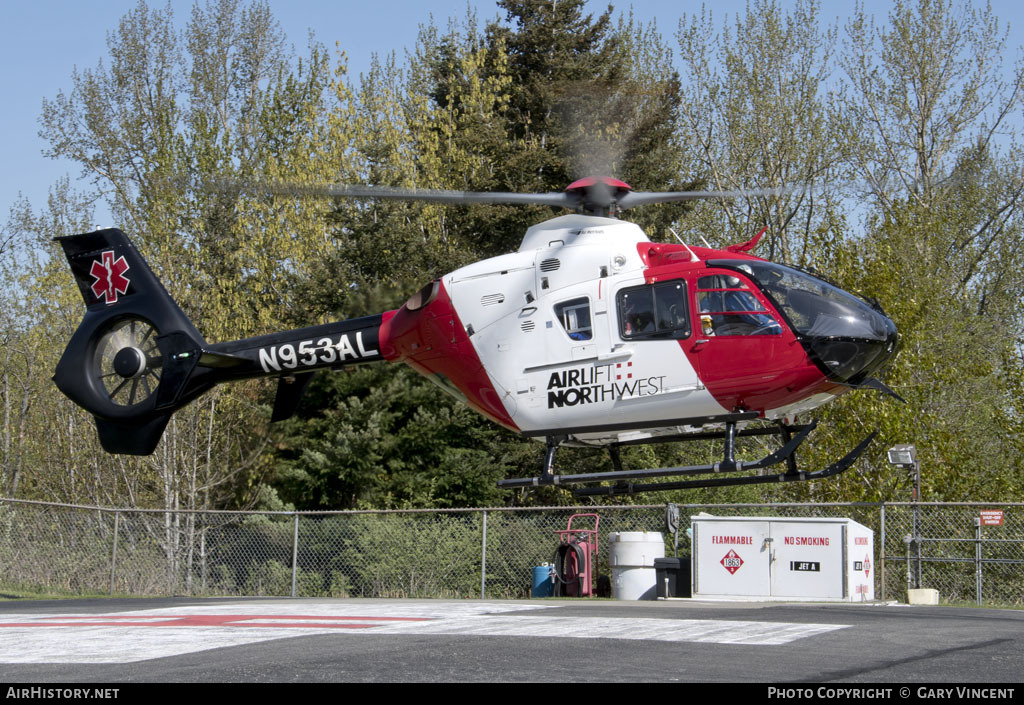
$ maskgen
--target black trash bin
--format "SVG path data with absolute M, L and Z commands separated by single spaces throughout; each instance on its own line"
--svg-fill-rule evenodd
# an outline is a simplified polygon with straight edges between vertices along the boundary
M 691 562 L 689 556 L 675 558 L 654 558 L 654 566 L 656 573 L 656 581 L 657 597 L 661 598 L 672 597 L 691 597 Z

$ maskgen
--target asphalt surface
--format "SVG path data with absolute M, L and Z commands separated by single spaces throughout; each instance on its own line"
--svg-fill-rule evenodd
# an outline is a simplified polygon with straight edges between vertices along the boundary
M 31 684 L 261 682 L 294 683 L 337 682 L 702 682 L 784 684 L 966 684 L 1009 687 L 1024 680 L 1024 611 L 879 604 L 802 604 L 701 602 L 686 600 L 627 602 L 595 600 L 467 601 L 413 600 L 174 599 L 134 600 L 13 601 L 0 603 L 0 684 Z M 1012 695 L 1024 696 L 1024 686 Z

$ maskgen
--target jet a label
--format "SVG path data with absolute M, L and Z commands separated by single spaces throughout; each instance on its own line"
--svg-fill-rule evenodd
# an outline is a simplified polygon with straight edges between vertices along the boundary
M 820 572 L 820 562 L 800 561 L 790 561 L 790 570 L 797 572 Z

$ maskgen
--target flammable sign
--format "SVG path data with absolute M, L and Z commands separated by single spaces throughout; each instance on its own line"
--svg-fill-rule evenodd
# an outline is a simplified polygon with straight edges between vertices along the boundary
M 730 551 L 722 558 L 720 562 L 730 574 L 734 574 L 744 563 L 740 556 L 734 550 L 730 549 Z

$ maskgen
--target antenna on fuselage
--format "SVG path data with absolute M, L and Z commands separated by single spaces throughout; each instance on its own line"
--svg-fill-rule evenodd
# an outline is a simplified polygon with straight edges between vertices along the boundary
M 670 231 L 680 244 L 682 244 L 691 255 L 691 262 L 696 262 L 700 261 L 698 256 L 693 252 L 691 248 L 687 245 L 673 228 L 669 227 Z

